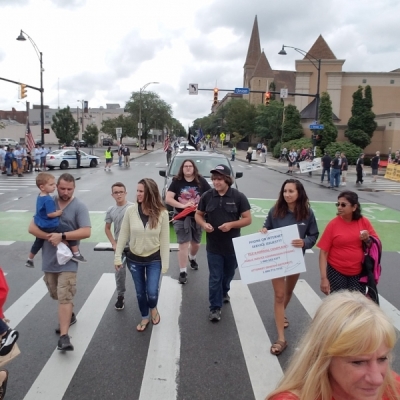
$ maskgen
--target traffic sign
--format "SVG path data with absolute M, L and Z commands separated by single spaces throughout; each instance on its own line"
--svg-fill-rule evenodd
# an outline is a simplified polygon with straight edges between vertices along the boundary
M 320 124 L 312 124 L 308 127 L 312 130 L 322 130 L 324 129 L 324 125 Z
M 250 90 L 249 88 L 235 88 L 234 93 L 237 94 L 247 94 L 245 95 L 249 94 Z
M 189 86 L 189 95 L 198 95 L 198 84 L 196 83 L 190 83 Z
M 287 88 L 284 88 L 280 89 L 280 98 L 282 98 L 283 99 L 288 97 L 288 90 Z
M 222 132 L 220 135 L 220 139 L 223 140 L 225 139 L 225 133 Z

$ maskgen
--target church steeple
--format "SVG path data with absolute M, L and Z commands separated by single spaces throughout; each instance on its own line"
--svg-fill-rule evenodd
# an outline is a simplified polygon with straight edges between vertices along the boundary
M 244 67 L 243 83 L 243 87 L 249 87 L 250 80 L 253 75 L 254 70 L 261 55 L 261 50 L 259 32 L 258 25 L 257 16 L 255 16 L 254 22 L 249 44 L 246 60 L 243 69 Z
M 336 59 L 336 57 L 325 40 L 322 36 L 323 35 L 319 35 L 319 36 L 313 45 L 308 52 L 309 54 L 317 59 L 337 60 Z M 304 57 L 304 60 L 308 58 Z

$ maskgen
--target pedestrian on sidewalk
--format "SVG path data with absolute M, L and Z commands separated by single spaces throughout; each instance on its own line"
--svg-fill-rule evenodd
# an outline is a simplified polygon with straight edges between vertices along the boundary
M 81 152 L 79 147 L 76 143 L 75 147 L 76 159 L 76 166 L 77 168 L 81 168 Z M 44 170 L 46 170 L 45 156 L 43 162 L 43 154 L 44 150 L 43 149 L 42 156 L 41 167 L 44 166 Z
M 371 164 L 372 174 L 373 179 L 372 182 L 376 182 L 378 174 L 378 172 L 380 161 L 380 153 L 378 150 L 375 155 L 371 160 Z
M 108 208 L 105 219 L 105 233 L 112 246 L 115 253 L 117 242 L 123 219 L 127 208 L 134 204 L 126 200 L 127 193 L 125 185 L 120 182 L 115 182 L 111 188 L 111 194 L 115 201 L 115 205 Z M 126 290 L 126 251 L 124 250 L 123 252 L 121 268 L 115 271 L 115 275 L 117 294 L 117 301 L 115 304 L 115 309 L 119 311 L 124 309 L 124 298 Z M 112 223 L 114 226 L 114 236 L 111 230 Z M 125 247 L 129 247 L 129 242 L 127 242 Z
M 126 145 L 125 144 L 122 150 L 122 151 L 124 158 L 124 163 L 125 167 L 130 167 L 130 150 L 128 146 Z
M 287 173 L 292 174 L 293 174 L 293 168 L 295 167 L 297 160 L 297 153 L 294 148 L 293 148 L 289 154 L 288 161 L 288 169 Z
M 321 160 L 322 165 L 321 184 L 323 183 L 325 175 L 326 172 L 327 174 L 327 181 L 329 185 L 330 183 L 330 174 L 331 162 L 332 160 L 328 152 L 326 150 L 325 153 Z
M 118 163 L 119 167 L 122 167 L 122 162 L 123 154 L 122 152 L 123 146 L 121 143 L 118 148 Z
M 237 262 L 233 246 L 232 239 L 240 236 L 240 228 L 250 225 L 252 220 L 249 201 L 245 195 L 232 187 L 233 182 L 230 167 L 220 164 L 210 171 L 214 187 L 203 194 L 198 205 L 195 217 L 196 222 L 206 231 L 206 247 L 209 272 L 209 300 L 210 304 L 209 321 L 218 322 L 221 318 L 222 303 L 229 303 L 230 299 L 229 295 L 230 283 L 234 276 L 237 266 Z
M 261 161 L 262 163 L 266 163 L 267 152 L 267 148 L 265 144 L 263 142 L 261 149 Z
M 364 169 L 364 153 L 361 153 L 356 163 L 356 169 L 357 177 L 356 184 L 361 184 L 363 183 Z
M 269 211 L 261 232 L 267 234 L 268 230 L 280 228 L 292 225 L 297 225 L 299 232 L 299 238 L 295 239 L 291 242 L 291 246 L 302 249 L 304 257 L 305 249 L 311 249 L 316 242 L 319 235 L 318 227 L 316 221 L 313 211 L 310 206 L 309 199 L 301 182 L 296 179 L 287 179 L 282 186 L 277 200 L 275 204 Z M 274 279 L 272 279 L 272 283 L 274 292 L 274 314 L 276 326 L 278 334 L 278 338 L 272 346 L 270 350 L 272 354 L 277 356 L 281 354 L 287 346 L 285 338 L 284 329 L 289 326 L 289 321 L 285 315 L 285 311 L 291 298 L 300 274 L 296 274 L 288 276 Z
M 253 150 L 251 146 L 249 146 L 246 154 L 246 158 L 248 161 L 248 163 L 251 163 L 252 158 Z
M 174 215 L 178 214 L 187 208 L 195 206 L 199 203 L 201 196 L 211 188 L 206 179 L 199 174 L 198 169 L 194 161 L 190 159 L 186 159 L 182 163 L 176 176 L 174 176 L 166 194 L 166 203 L 174 208 Z M 195 220 L 195 210 L 183 218 L 173 221 L 173 226 L 176 233 L 178 244 L 178 260 L 180 273 L 179 278 L 179 283 L 183 284 L 187 283 L 187 264 L 189 259 L 190 267 L 194 270 L 198 270 L 198 265 L 196 258 L 200 245 L 202 234 L 202 228 Z
M 112 164 L 113 160 L 113 155 L 111 147 L 107 147 L 109 148 L 105 151 L 105 165 L 104 170 L 106 171 L 110 171 L 111 169 Z
M 344 152 L 342 152 L 341 155 L 341 161 L 342 159 L 341 168 L 341 179 L 342 181 L 341 186 L 346 186 L 347 177 L 348 169 L 348 160 Z
M 235 161 L 236 154 L 237 150 L 235 145 L 234 144 L 231 150 L 231 161 Z
M 136 203 L 127 208 L 122 223 L 116 247 L 114 263 L 116 270 L 122 269 L 122 254 L 129 240 L 129 250 L 127 254 L 127 265 L 131 273 L 135 286 L 137 299 L 141 315 L 141 321 L 136 328 L 139 333 L 145 331 L 151 319 L 153 325 L 159 324 L 160 316 L 157 307 L 159 292 L 159 284 L 161 273 L 166 273 L 169 267 L 169 249 L 170 237 L 168 212 L 163 205 L 156 181 L 148 178 L 144 178 L 138 182 Z
M 342 161 L 338 150 L 335 154 L 335 158 L 332 160 L 331 165 L 330 185 L 329 188 L 338 187 L 340 186 L 340 182 L 341 174 L 340 176 L 341 169 L 341 165 Z

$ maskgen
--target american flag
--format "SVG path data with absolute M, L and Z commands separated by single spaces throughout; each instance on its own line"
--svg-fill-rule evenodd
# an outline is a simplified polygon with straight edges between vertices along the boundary
M 169 134 L 168 134 L 165 139 L 164 144 L 164 151 L 165 153 L 168 149 L 170 144 L 170 139 Z
M 35 143 L 30 127 L 29 121 L 27 118 L 26 133 L 26 143 L 27 149 L 30 153 L 35 146 Z

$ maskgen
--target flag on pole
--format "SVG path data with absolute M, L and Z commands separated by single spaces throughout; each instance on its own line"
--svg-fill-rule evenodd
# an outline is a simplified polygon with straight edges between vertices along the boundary
M 27 117 L 26 134 L 26 143 L 27 149 L 30 153 L 32 150 L 35 146 L 35 142 L 30 128 L 29 120 Z
M 164 151 L 165 153 L 168 149 L 170 144 L 170 140 L 169 135 L 168 133 L 167 135 L 164 142 Z
M 196 144 L 197 144 L 204 138 L 204 134 L 201 128 L 201 126 L 198 132 L 198 134 L 196 138 Z

